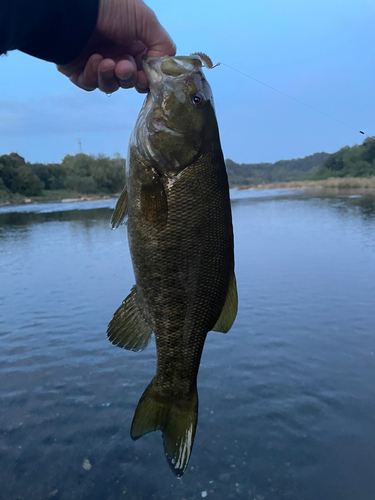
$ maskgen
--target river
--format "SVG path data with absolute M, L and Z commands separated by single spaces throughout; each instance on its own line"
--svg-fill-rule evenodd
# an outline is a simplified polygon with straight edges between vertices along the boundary
M 161 433 L 152 433 L 133 443 L 129 433 L 134 410 L 155 369 L 155 342 L 141 353 L 128 352 L 111 345 L 106 338 L 106 325 L 134 282 L 124 226 L 113 232 L 108 227 L 113 201 L 4 207 L 0 209 L 0 493 L 1 500 L 122 500 L 190 500 L 203 498 L 219 500 L 375 500 L 375 196 L 298 189 L 265 191 L 232 191 L 236 268 L 239 297 L 239 314 L 231 331 L 225 335 L 215 332 L 208 333 L 198 379 L 200 408 L 196 438 L 188 469 L 180 481 L 173 476 L 164 458 Z

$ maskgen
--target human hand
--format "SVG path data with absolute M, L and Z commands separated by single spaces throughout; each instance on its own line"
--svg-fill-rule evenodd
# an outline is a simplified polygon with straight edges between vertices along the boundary
M 160 24 L 152 10 L 141 0 L 100 0 L 97 23 L 94 31 L 86 46 L 78 57 L 73 61 L 64 65 L 58 65 L 57 69 L 69 78 L 77 86 L 87 91 L 92 91 L 97 88 L 106 93 L 112 93 L 120 88 L 130 88 L 135 87 L 138 92 L 143 93 L 148 91 L 148 84 L 146 76 L 142 69 L 141 59 L 144 52 L 153 57 L 172 56 L 176 54 L 176 47 L 169 35 Z

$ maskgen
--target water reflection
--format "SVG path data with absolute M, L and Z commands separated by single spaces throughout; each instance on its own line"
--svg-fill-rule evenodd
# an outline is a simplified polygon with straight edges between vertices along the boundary
M 326 203 L 331 207 L 336 209 L 341 212 L 344 217 L 345 214 L 357 216 L 358 214 L 362 216 L 364 220 L 368 220 L 372 222 L 375 218 L 375 193 L 372 193 L 367 190 L 363 190 L 362 194 L 358 194 L 360 190 L 325 189 L 319 188 L 315 189 L 299 188 L 293 189 L 261 190 L 241 190 L 233 193 L 232 198 L 232 206 L 243 205 L 248 205 L 262 203 L 267 203 L 271 200 L 276 199 L 279 201 L 304 200 L 311 202 L 312 199 L 319 200 Z
M 31 224 L 40 224 L 45 222 L 64 221 L 81 221 L 85 223 L 86 221 L 107 220 L 107 222 L 112 210 L 111 208 L 97 208 L 99 209 L 83 210 L 76 209 L 67 211 L 39 213 L 30 212 L 16 213 L 18 212 L 0 213 L 0 229 L 5 230 L 6 226 L 14 227 L 24 226 L 28 226 Z

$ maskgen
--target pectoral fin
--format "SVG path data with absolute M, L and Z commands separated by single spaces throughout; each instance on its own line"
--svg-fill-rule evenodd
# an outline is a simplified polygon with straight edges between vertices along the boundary
M 140 197 L 142 211 L 149 222 L 163 226 L 166 224 L 168 215 L 168 209 L 167 200 L 161 178 L 157 171 L 152 168 L 145 170 L 142 180 L 141 195 L 141 199 Z
M 107 329 L 107 337 L 111 343 L 125 349 L 135 351 L 140 351 L 146 348 L 150 340 L 152 333 L 152 327 L 144 311 L 139 299 L 136 288 L 134 285 L 129 295 L 124 300 L 121 306 L 117 309 L 110 322 Z
M 232 326 L 237 314 L 238 304 L 238 299 L 236 281 L 234 271 L 231 277 L 225 303 L 220 316 L 213 329 L 215 331 L 226 333 L 229 331 Z
M 120 225 L 125 223 L 125 220 L 128 214 L 128 196 L 126 186 L 125 186 L 118 199 L 113 213 L 111 218 L 110 225 L 111 229 L 117 229 Z

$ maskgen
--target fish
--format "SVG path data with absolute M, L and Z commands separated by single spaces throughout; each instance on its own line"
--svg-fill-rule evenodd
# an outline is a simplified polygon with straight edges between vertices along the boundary
M 189 56 L 143 57 L 142 64 L 149 82 L 150 90 L 141 109 L 129 141 L 125 187 L 118 200 L 110 222 L 113 230 L 126 222 L 130 251 L 136 283 L 113 316 L 108 326 L 107 335 L 111 343 L 127 350 L 140 351 L 147 347 L 153 332 L 156 340 L 157 362 L 155 375 L 139 400 L 131 426 L 131 438 L 135 440 L 152 431 L 160 430 L 163 436 L 164 450 L 168 463 L 177 477 L 182 477 L 189 462 L 197 426 L 198 410 L 197 376 L 207 333 L 213 330 L 225 333 L 229 331 L 236 317 L 238 300 L 234 264 L 234 242 L 228 180 L 221 144 L 211 88 L 203 72 L 203 66 L 213 67 L 211 60 L 200 52 Z

